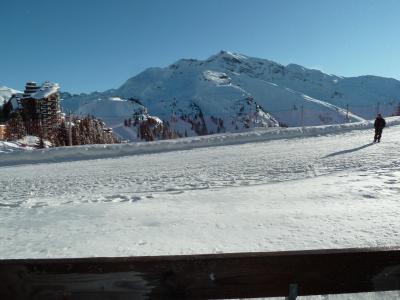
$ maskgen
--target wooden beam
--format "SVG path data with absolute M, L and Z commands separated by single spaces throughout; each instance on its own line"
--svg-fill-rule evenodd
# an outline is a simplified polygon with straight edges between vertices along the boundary
M 298 288 L 298 296 L 400 290 L 400 248 L 374 248 L 372 249 L 353 249 L 250 253 L 212 254 L 199 255 L 132 257 L 56 259 L 39 259 L 5 260 L 0 261 L 0 299 L 111 299 L 175 299 L 210 299 L 288 296 L 290 284 L 295 284 Z

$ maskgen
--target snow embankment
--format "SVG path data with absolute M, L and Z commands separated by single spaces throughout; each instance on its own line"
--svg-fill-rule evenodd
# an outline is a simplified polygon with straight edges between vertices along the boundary
M 35 136 L 32 136 L 28 135 L 23 138 L 16 141 L 0 141 L 0 154 L 3 153 L 9 153 L 25 151 L 31 151 L 37 149 L 37 145 L 39 144 L 39 138 Z M 47 141 L 44 141 L 46 147 L 51 147 L 51 143 Z M 0 158 L 1 160 L 1 155 Z
M 11 142 L 5 141 L 0 141 L 0 154 L 7 153 L 11 153 L 15 151 L 21 152 L 19 151 L 33 150 L 33 147 L 31 147 L 24 145 L 24 144 L 17 141 L 9 141 Z
M 156 153 L 169 151 L 188 150 L 196 148 L 207 147 L 231 145 L 272 140 L 308 137 L 331 134 L 336 134 L 353 130 L 361 130 L 373 128 L 373 121 L 360 122 L 334 125 L 285 128 L 262 128 L 240 133 L 228 133 L 194 137 L 171 140 L 166 140 L 151 142 L 142 142 L 122 144 L 90 145 L 81 146 L 52 148 L 29 151 L 23 151 L 7 153 L 0 153 L 0 166 L 4 166 L 35 163 L 60 162 L 93 159 L 111 158 L 123 156 Z M 400 125 L 400 117 L 390 117 L 386 118 L 387 126 L 391 126 Z

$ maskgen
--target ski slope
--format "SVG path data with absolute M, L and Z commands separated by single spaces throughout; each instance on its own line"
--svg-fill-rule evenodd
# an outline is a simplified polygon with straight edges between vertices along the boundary
M 393 125 L 384 130 L 381 144 L 371 144 L 373 133 L 371 129 L 357 130 L 319 136 L 261 141 L 230 145 L 86 160 L 2 166 L 0 170 L 0 258 L 13 258 L 116 256 L 207 253 L 357 247 L 392 246 L 400 245 L 400 223 L 399 218 L 400 200 L 400 125 Z

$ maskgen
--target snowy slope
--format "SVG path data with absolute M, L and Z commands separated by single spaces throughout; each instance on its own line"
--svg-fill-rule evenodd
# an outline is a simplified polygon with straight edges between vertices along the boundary
M 167 68 L 167 74 L 162 74 L 161 76 L 166 78 L 164 83 L 153 77 L 155 69 L 151 69 L 138 76 L 138 80 L 132 89 L 132 85 L 125 91 L 125 86 L 113 93 L 107 92 L 102 96 L 97 93 L 92 96 L 97 99 L 90 101 L 90 95 L 75 97 L 64 97 L 63 106 L 68 107 L 76 101 L 82 103 L 75 112 L 80 113 L 91 113 L 102 118 L 113 127 L 118 123 L 122 123 L 124 119 L 107 108 L 111 93 L 125 99 L 133 98 L 138 99 L 148 108 L 149 113 L 171 123 L 173 128 L 177 130 L 182 128 L 181 135 L 185 129 L 192 133 L 190 123 L 197 123 L 199 128 L 206 128 L 201 134 L 231 131 L 240 131 L 245 128 L 277 126 L 277 122 L 252 98 L 250 94 L 239 87 L 230 84 L 224 74 L 207 70 L 189 70 L 184 76 L 175 77 Z M 131 89 L 138 91 L 140 85 L 143 91 L 139 96 L 135 93 L 131 93 Z M 133 109 L 124 111 L 132 117 Z M 222 124 L 219 129 L 217 124 Z M 107 111 L 106 115 L 101 111 Z
M 106 120 L 109 125 L 114 127 L 119 124 L 122 124 L 125 118 L 132 117 L 132 113 L 135 107 L 135 103 L 131 101 L 117 97 L 108 97 L 104 99 L 102 97 L 83 105 L 79 107 L 73 112 L 78 115 L 83 115 L 90 114 L 95 115 L 101 119 Z
M 355 247 L 398 246 L 400 242 L 399 200 L 400 166 L 398 152 L 400 144 L 400 125 L 385 129 L 381 144 L 371 144 L 373 129 L 358 130 L 337 134 L 194 149 L 187 151 L 176 151 L 94 160 L 0 167 L 0 257 L 6 258 L 104 256 L 155 255 L 303 249 Z
M 127 81 L 118 91 L 123 96 L 133 95 L 140 99 L 144 99 L 144 103 L 148 106 L 150 111 L 162 116 L 169 113 L 168 108 L 163 102 L 169 104 L 168 98 L 174 97 L 180 109 L 186 112 L 187 99 L 194 99 L 197 104 L 209 114 L 223 115 L 232 102 L 241 97 L 252 97 L 265 111 L 270 112 L 282 122 L 290 126 L 301 125 L 301 105 L 304 110 L 303 125 L 315 125 L 341 123 L 345 122 L 345 112 L 336 110 L 336 107 L 328 107 L 322 102 L 311 101 L 300 93 L 282 86 L 278 85 L 249 73 L 249 71 L 258 68 L 257 60 L 245 69 L 236 61 L 230 62 L 230 54 L 223 53 L 205 61 L 181 60 L 165 69 L 150 69 Z M 208 76 L 203 76 L 211 73 L 218 74 L 226 78 L 225 81 L 212 79 Z M 204 85 L 203 81 L 214 83 L 217 89 L 213 89 L 208 85 Z M 350 120 L 361 120 L 350 116 Z M 167 99 L 162 102 L 157 99 Z M 235 93 L 240 94 L 235 97 Z
M 0 108 L 3 105 L 4 101 L 8 101 L 12 96 L 14 94 L 21 93 L 21 92 L 4 86 L 0 86 Z
M 341 107 L 345 107 L 347 103 L 351 110 L 359 110 L 363 108 L 369 107 L 369 111 L 361 112 L 361 116 L 365 118 L 370 118 L 374 117 L 376 112 L 375 107 L 379 101 L 381 105 L 380 109 L 387 109 L 386 114 L 391 114 L 400 102 L 400 82 L 394 79 L 368 75 L 356 77 L 343 77 L 324 73 L 318 70 L 308 69 L 302 66 L 294 64 L 290 64 L 286 66 L 270 61 L 262 59 L 254 58 L 222 51 L 221 53 L 209 59 L 212 61 L 218 61 L 222 55 L 226 63 L 233 71 L 273 83 L 279 86 L 303 93 L 310 97 L 322 100 Z

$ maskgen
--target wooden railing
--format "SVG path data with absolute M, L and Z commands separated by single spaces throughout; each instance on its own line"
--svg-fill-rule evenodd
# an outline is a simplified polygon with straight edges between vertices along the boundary
M 212 299 L 284 296 L 294 300 L 297 295 L 312 295 L 354 293 L 380 291 L 400 290 L 400 248 L 378 248 L 374 249 L 357 249 L 248 253 L 218 254 L 171 256 L 101 258 L 0 260 L 0 299 Z

